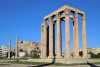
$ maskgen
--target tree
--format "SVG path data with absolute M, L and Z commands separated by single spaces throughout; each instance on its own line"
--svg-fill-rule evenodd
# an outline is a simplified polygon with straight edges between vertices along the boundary
M 96 56 L 93 52 L 89 52 L 89 53 L 91 56 L 91 58 L 96 58 Z
M 98 53 L 97 56 L 97 58 L 100 58 L 100 53 Z
M 40 52 L 39 48 L 35 48 L 35 49 L 31 51 L 31 57 L 34 58 L 40 58 Z

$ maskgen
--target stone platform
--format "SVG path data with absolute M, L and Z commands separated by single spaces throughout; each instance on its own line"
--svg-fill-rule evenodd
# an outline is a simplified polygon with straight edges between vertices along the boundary
M 63 59 L 30 59 L 26 61 L 31 62 L 39 62 L 43 63 L 41 62 L 46 63 L 56 63 L 69 64 L 80 64 L 87 63 L 87 60 L 85 59 L 65 59 L 67 60 Z

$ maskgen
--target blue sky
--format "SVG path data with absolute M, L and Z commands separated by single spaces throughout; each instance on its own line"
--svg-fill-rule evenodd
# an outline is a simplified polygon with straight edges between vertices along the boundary
M 87 39 L 87 45 L 89 48 L 92 47 L 96 48 L 100 47 L 100 25 L 99 21 L 100 23 L 99 17 L 100 19 L 100 1 L 98 0 L 0 0 L 0 44 L 7 44 L 9 41 L 10 40 L 12 41 L 12 45 L 14 46 L 17 35 L 20 38 L 18 39 L 25 40 L 30 40 L 38 42 L 40 41 L 40 26 L 43 20 L 43 18 L 46 14 L 47 15 L 58 8 L 64 5 L 70 5 L 70 6 L 78 8 L 86 12 L 86 23 Z

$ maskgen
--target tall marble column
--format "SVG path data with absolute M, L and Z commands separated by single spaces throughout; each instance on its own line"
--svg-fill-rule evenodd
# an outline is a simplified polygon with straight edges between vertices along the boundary
M 57 23 L 56 21 L 57 25 L 57 47 L 56 54 L 56 58 L 61 58 L 62 51 L 60 50 L 62 50 L 61 41 L 61 19 L 58 13 L 57 16 Z
M 40 47 L 41 53 L 40 58 L 43 58 L 43 47 L 44 35 L 44 23 L 42 23 L 41 26 L 41 43 L 40 41 L 41 47 L 40 45 L 41 49 Z
M 64 55 L 65 59 L 69 59 L 70 55 L 70 17 L 69 16 L 70 10 L 66 9 L 65 10 L 65 47 L 66 45 L 65 50 L 65 57 Z
M 85 27 L 86 23 L 85 20 L 86 22 L 85 15 L 83 15 L 82 18 L 82 41 L 83 45 L 82 43 L 83 47 L 83 58 L 87 58 L 87 52 L 86 39 L 86 25 Z
M 78 50 L 79 46 L 78 48 L 78 14 L 76 12 L 74 15 L 74 57 L 77 58 L 78 58 L 79 53 Z
M 48 18 L 50 19 L 49 24 L 49 57 L 47 58 L 54 58 L 53 51 L 53 18 L 52 17 Z
M 46 54 L 47 49 L 46 51 L 47 47 L 47 22 L 45 22 L 42 24 L 41 31 L 41 58 L 46 58 L 47 57 Z

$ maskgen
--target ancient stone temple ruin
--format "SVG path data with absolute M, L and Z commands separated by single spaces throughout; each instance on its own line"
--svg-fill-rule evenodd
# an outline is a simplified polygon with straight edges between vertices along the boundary
M 74 8 L 66 5 L 60 8 L 48 15 L 44 17 L 43 22 L 41 25 L 41 58 L 49 59 L 53 58 L 58 59 L 70 59 L 71 55 L 70 50 L 70 20 L 73 20 L 73 27 L 74 39 L 73 37 L 74 41 L 74 45 L 73 49 L 74 49 L 73 53 L 73 57 L 71 58 L 87 58 L 87 54 L 86 39 L 86 17 L 85 12 L 82 11 L 76 8 Z M 82 53 L 81 51 L 82 55 L 83 56 L 79 57 L 79 47 L 78 40 L 79 42 L 78 35 L 79 37 L 78 32 L 78 16 L 81 16 L 82 20 L 81 18 L 82 30 Z M 64 57 L 62 57 L 62 50 L 61 52 L 62 47 L 60 46 L 62 46 L 62 42 L 61 37 L 62 39 L 61 33 L 62 35 L 61 28 L 61 21 L 64 21 L 65 23 L 65 46 Z M 56 26 L 57 32 L 56 30 L 57 35 L 54 35 L 55 31 L 55 27 L 54 29 L 55 24 Z M 55 45 L 54 42 L 54 38 L 55 40 L 54 36 L 56 36 L 56 43 Z M 56 48 L 55 46 L 56 45 Z

